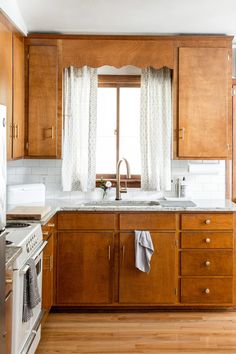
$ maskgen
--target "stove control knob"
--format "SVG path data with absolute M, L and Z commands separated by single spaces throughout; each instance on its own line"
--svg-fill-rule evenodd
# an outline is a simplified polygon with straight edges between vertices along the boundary
M 30 250 L 29 248 L 29 245 L 27 243 L 26 248 L 28 254 Z

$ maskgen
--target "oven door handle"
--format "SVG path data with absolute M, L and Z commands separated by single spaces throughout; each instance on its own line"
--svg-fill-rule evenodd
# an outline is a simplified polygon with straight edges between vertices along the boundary
M 34 259 L 35 261 L 42 252 L 46 246 L 48 242 L 49 241 L 43 241 L 41 245 L 37 250 L 37 253 L 32 257 L 33 261 Z M 27 264 L 20 272 L 22 274 L 26 274 L 27 270 L 28 272 L 29 267 Z

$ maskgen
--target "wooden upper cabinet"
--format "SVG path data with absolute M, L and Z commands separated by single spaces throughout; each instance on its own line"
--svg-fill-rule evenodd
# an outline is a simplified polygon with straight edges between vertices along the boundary
M 179 69 L 178 73 L 179 77 L 178 106 L 178 125 L 179 130 L 178 151 L 178 157 L 183 158 L 227 158 L 229 154 L 228 142 L 230 143 L 228 136 L 229 116 L 230 118 L 229 105 L 229 48 L 219 48 L 183 47 L 179 49 Z
M 157 232 L 151 232 L 152 239 L 154 246 L 154 253 L 151 260 L 151 269 L 149 273 L 145 273 L 135 268 L 135 256 L 134 233 L 120 233 L 120 256 L 119 303 L 124 304 L 168 304 L 175 303 L 176 299 L 176 291 L 175 254 L 175 232 L 165 232 L 159 233 Z
M 7 158 L 8 160 L 12 158 L 12 34 L 10 30 L 8 30 L 6 26 L 0 22 L 0 104 L 6 105 L 7 109 Z
M 28 93 L 28 155 L 38 157 L 57 157 L 57 100 L 58 56 L 57 46 L 40 46 L 34 45 L 36 46 L 29 46 L 29 59 L 28 78 L 29 82 Z
M 13 127 L 12 131 L 13 143 L 13 149 L 12 158 L 19 158 L 24 156 L 24 42 L 23 37 L 14 34 L 13 41 Z

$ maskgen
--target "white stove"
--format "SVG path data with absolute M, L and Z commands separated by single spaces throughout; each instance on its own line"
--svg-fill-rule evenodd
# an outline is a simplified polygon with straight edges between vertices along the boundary
M 27 259 L 31 257 L 39 246 L 42 245 L 42 239 L 43 241 L 41 226 L 40 224 L 30 223 L 32 224 L 16 223 L 8 223 L 6 229 L 6 241 L 7 245 L 16 246 L 22 248 L 22 252 L 16 260 L 14 264 L 14 268 L 16 269 L 26 262 Z
M 26 322 L 22 322 L 23 306 L 24 278 L 29 268 L 27 264 L 28 259 L 30 258 L 34 259 L 36 267 L 38 286 L 41 297 L 42 295 L 42 290 L 43 250 L 47 243 L 47 241 L 43 241 L 41 226 L 42 225 L 33 223 L 27 224 L 18 223 L 16 224 L 12 223 L 7 225 L 6 230 L 6 241 L 7 245 L 22 247 L 22 252 L 13 264 L 13 306 L 12 349 L 12 354 L 33 354 L 35 351 L 40 340 L 41 334 L 41 327 L 40 323 L 43 314 L 41 301 L 33 310 L 33 316 Z

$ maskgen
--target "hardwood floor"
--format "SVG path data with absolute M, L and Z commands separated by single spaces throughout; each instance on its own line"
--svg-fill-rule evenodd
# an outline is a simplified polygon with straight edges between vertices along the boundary
M 227 353 L 232 353 L 236 354 L 236 312 L 222 311 L 215 312 L 172 312 L 138 313 L 129 313 L 67 314 L 50 314 L 47 322 L 42 332 L 42 339 L 36 354 L 80 354 L 85 353 L 90 354 L 101 353 L 99 354 L 138 353 L 154 353 L 158 354 L 165 353 L 171 354 L 182 353 L 199 353 L 203 354 L 216 353 L 220 354 Z

